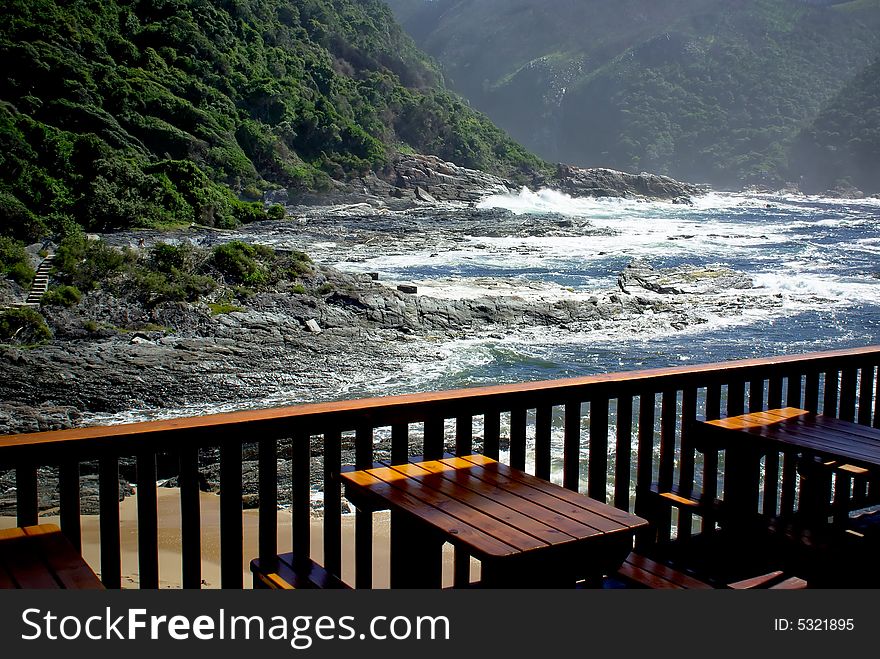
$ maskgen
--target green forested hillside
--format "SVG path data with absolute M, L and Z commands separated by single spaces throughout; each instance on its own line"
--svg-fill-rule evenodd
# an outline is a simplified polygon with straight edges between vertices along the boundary
M 189 221 L 224 227 L 265 216 L 261 204 L 249 203 L 271 186 L 313 190 L 326 187 L 330 179 L 383 168 L 398 149 L 432 153 L 463 165 L 508 174 L 542 165 L 458 97 L 446 91 L 435 68 L 398 27 L 384 2 L 373 0 L 5 0 L 0 18 L 0 54 L 6 74 L 0 82 L 0 232 L 28 239 L 81 226 L 93 231 L 128 226 L 159 226 Z
M 801 163 L 797 170 L 803 178 L 801 184 L 806 191 L 819 192 L 836 186 L 847 185 L 869 191 L 880 191 L 880 58 L 851 82 L 826 106 L 815 121 L 800 133 L 793 150 L 793 163 Z
M 880 51 L 880 0 L 833 1 L 829 0 L 490 0 L 388 0 L 418 44 L 442 63 L 451 84 L 513 136 L 547 159 L 635 171 L 645 170 L 723 186 L 737 186 L 747 183 L 779 183 L 799 176 L 800 162 L 790 156 L 794 139 Z

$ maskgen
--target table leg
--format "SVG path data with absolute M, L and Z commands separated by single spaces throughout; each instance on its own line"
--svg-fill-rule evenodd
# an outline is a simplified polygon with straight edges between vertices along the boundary
M 804 454 L 799 461 L 798 472 L 800 476 L 800 500 L 798 508 L 799 515 L 808 528 L 817 528 L 827 524 L 829 512 L 828 505 L 830 500 L 831 484 L 831 471 L 819 460 L 810 454 Z
M 761 451 L 750 446 L 738 446 L 734 444 L 726 448 L 724 489 L 725 511 L 733 525 L 749 525 L 753 523 L 758 513 L 758 508 L 760 492 L 760 467 Z
M 391 553 L 390 582 L 391 588 L 440 588 L 442 584 L 442 540 L 422 526 L 414 523 L 408 516 L 392 511 L 391 518 Z

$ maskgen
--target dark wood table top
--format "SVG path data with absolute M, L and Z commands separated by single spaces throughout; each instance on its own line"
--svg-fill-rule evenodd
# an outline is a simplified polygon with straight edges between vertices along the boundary
M 94 572 L 86 563 L 56 525 L 43 524 L 34 526 L 20 527 L 0 530 L 0 588 L 45 589 L 103 589 L 103 585 Z
M 740 439 L 747 437 L 756 440 L 759 444 L 770 445 L 778 449 L 794 448 L 825 459 L 839 460 L 872 470 L 880 469 L 880 429 L 811 413 L 805 410 L 788 407 L 730 417 L 716 420 L 700 422 L 702 430 L 719 438 Z
M 597 539 L 632 534 L 648 524 L 644 519 L 480 455 L 465 456 L 342 473 L 348 496 L 356 501 L 372 501 L 374 510 L 386 508 L 407 514 L 440 533 L 444 539 L 465 549 L 477 558 L 499 558 L 535 552 L 545 548 L 575 545 Z

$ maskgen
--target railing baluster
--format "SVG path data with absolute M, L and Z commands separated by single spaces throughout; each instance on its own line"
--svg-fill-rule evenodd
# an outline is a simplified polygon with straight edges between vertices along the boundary
M 510 465 L 516 469 L 525 470 L 526 444 L 527 410 L 523 407 L 518 407 L 511 410 L 510 417 Z
M 858 423 L 870 426 L 872 421 L 872 403 L 874 379 L 874 365 L 860 368 L 860 380 L 858 410 Z
M 632 396 L 622 396 L 617 399 L 616 418 L 617 432 L 615 454 L 615 472 L 614 505 L 623 510 L 630 510 L 631 457 L 632 447 L 632 428 L 633 400 Z
M 692 387 L 688 387 L 683 390 L 682 399 L 681 434 L 680 448 L 679 489 L 683 495 L 691 495 L 693 491 L 695 478 L 695 457 L 694 440 L 692 434 L 694 424 L 696 420 L 697 402 L 697 389 Z M 688 510 L 679 510 L 678 536 L 681 540 L 690 537 L 692 530 L 692 513 Z
M 551 448 L 552 416 L 553 408 L 547 404 L 537 407 L 536 414 L 535 439 L 535 476 L 549 481 L 551 472 Z
M 242 446 L 239 440 L 224 440 L 220 447 L 220 547 L 221 569 L 221 587 L 225 589 L 241 589 L 243 584 L 243 533 L 242 510 Z
M 667 390 L 662 393 L 661 413 L 660 460 L 658 478 L 658 483 L 660 490 L 666 492 L 672 490 L 675 461 L 675 437 L 677 410 L 677 392 L 673 390 Z
M 715 528 L 716 517 L 713 511 L 718 494 L 719 476 L 719 452 L 708 447 L 703 456 L 703 484 L 701 502 L 705 511 L 702 528 L 703 532 L 712 532 Z M 721 417 L 721 397 L 722 389 L 720 383 L 714 382 L 706 386 L 706 420 L 714 420 Z
M 324 433 L 324 513 L 323 517 L 324 545 L 324 564 L 327 571 L 336 576 L 341 578 L 341 484 L 339 475 L 341 467 L 341 434 L 339 430 L 331 430 Z
M 182 569 L 182 587 L 188 589 L 201 589 L 201 549 L 200 502 L 198 449 L 194 447 L 187 447 L 182 450 L 180 456 L 180 473 L 179 477 L 181 514 L 181 547 Z
M 802 375 L 799 371 L 798 373 L 791 373 L 787 379 L 787 390 L 786 403 L 787 407 L 800 408 L 807 403 L 802 403 L 802 396 L 803 390 Z
M 588 495 L 592 498 L 605 502 L 607 498 L 608 458 L 608 438 L 609 404 L 609 398 L 593 398 L 590 402 L 590 417 L 588 479 Z
M 424 425 L 424 457 L 428 460 L 434 460 L 442 458 L 445 450 L 445 443 L 444 439 L 445 429 L 444 421 L 443 417 L 435 417 L 426 421 Z
M 880 428 L 880 369 L 878 369 L 878 373 L 875 381 L 874 404 L 874 413 L 872 426 L 875 428 Z
M 400 423 L 392 426 L 392 440 L 391 457 L 392 463 L 397 465 L 407 463 L 409 459 L 409 426 L 405 423 Z
M 276 439 L 263 439 L 258 442 L 259 480 L 259 535 L 258 548 L 261 565 L 269 566 L 275 563 L 278 550 L 278 490 L 277 486 L 278 476 L 278 462 L 277 458 L 278 444 Z
M 310 511 L 311 507 L 310 498 L 310 473 L 311 437 L 307 432 L 295 432 L 291 442 L 292 456 L 292 463 L 291 512 L 292 516 L 291 525 L 292 553 L 300 560 L 307 560 L 311 555 L 310 543 L 311 529 Z
M 636 490 L 635 513 L 651 521 L 655 519 L 651 504 L 651 489 L 653 477 L 654 422 L 656 401 L 654 392 L 642 392 L 639 399 L 638 446 L 636 477 Z M 636 549 L 652 544 L 653 540 L 650 529 L 638 534 L 636 538 Z
M 839 383 L 839 371 L 835 370 L 830 370 L 825 373 L 824 384 L 824 392 L 822 414 L 826 416 L 838 417 Z
M 745 380 L 736 380 L 728 383 L 727 390 L 727 416 L 738 416 L 745 412 Z M 724 498 L 728 499 L 728 493 L 737 483 L 737 479 L 742 478 L 736 471 L 734 461 L 730 457 L 729 453 L 726 452 L 724 466 Z
M 101 579 L 105 587 L 109 589 L 121 589 L 121 557 L 119 495 L 120 486 L 119 479 L 118 458 L 114 456 L 104 456 L 99 459 L 99 488 Z
M 839 418 L 845 421 L 855 422 L 855 409 L 857 394 L 857 369 L 854 367 L 843 369 L 841 377 Z
M 779 453 L 770 451 L 765 458 L 764 514 L 768 516 L 775 516 L 779 495 Z M 768 400 L 767 409 L 777 409 L 782 407 L 783 379 L 781 375 L 774 375 L 769 379 Z
M 714 382 L 707 385 L 706 394 L 706 410 L 705 414 L 707 420 L 715 420 L 720 418 L 721 414 L 721 384 Z
M 743 414 L 745 410 L 745 381 L 740 380 L 738 381 L 731 381 L 728 385 L 727 416 L 737 416 Z
M 749 412 L 756 412 L 764 410 L 764 379 L 761 377 L 752 379 L 749 383 Z
M 495 460 L 499 459 L 500 429 L 500 412 L 496 410 L 485 411 L 483 424 L 484 432 L 483 454 Z
M 77 551 L 81 551 L 81 524 L 80 485 L 80 464 L 76 461 L 66 461 L 59 468 L 60 523 L 62 531 Z
M 355 584 L 357 589 L 372 589 L 373 529 L 373 515 L 370 511 L 358 509 L 355 516 Z M 364 425 L 356 429 L 355 448 L 355 465 L 357 469 L 368 469 L 373 463 L 373 430 L 370 426 Z
M 580 453 L 581 423 L 581 401 L 571 401 L 565 404 L 565 420 L 563 458 L 564 462 L 563 469 L 563 486 L 573 491 L 578 491 L 579 487 Z
M 17 526 L 28 526 L 37 525 L 39 516 L 37 467 L 33 465 L 23 465 L 16 468 L 16 486 Z
M 781 375 L 771 376 L 769 382 L 767 404 L 768 409 L 777 409 L 782 407 L 783 383 L 783 378 Z
M 157 507 L 157 481 L 156 454 L 147 450 L 138 454 L 136 459 L 137 469 L 137 519 L 138 541 L 139 579 L 139 589 L 157 589 L 159 585 L 158 512 Z

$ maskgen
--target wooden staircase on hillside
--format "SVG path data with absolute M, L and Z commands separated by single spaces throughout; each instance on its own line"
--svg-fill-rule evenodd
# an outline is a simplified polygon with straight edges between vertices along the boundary
M 48 289 L 49 281 L 49 276 L 54 258 L 54 253 L 49 253 L 43 260 L 38 267 L 35 277 L 28 296 L 25 301 L 25 306 L 39 306 L 41 299 Z

